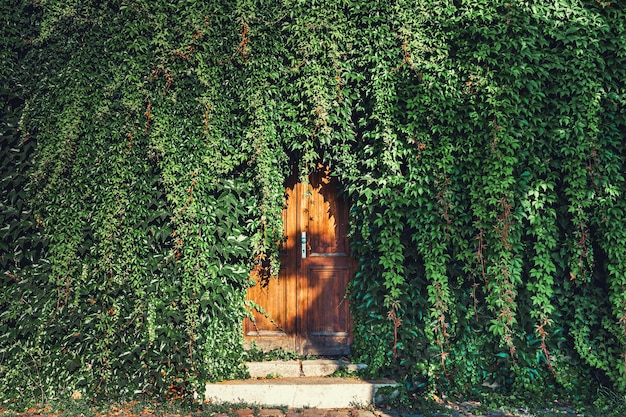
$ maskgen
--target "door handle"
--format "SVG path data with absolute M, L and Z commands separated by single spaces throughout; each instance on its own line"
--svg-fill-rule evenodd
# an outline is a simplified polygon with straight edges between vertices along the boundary
M 301 235 L 301 258 L 304 259 L 307 257 L 307 239 L 306 232 L 302 232 Z

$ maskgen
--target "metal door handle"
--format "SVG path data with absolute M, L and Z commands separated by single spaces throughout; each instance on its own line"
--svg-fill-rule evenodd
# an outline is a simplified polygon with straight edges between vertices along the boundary
M 302 232 L 301 235 L 301 256 L 304 260 L 307 256 L 307 239 L 306 232 Z

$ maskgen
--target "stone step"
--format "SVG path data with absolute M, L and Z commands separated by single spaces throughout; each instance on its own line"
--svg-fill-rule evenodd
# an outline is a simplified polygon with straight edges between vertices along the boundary
M 376 392 L 379 388 L 386 386 L 395 386 L 395 382 L 387 380 L 379 381 L 365 381 L 354 378 L 303 377 L 292 377 L 288 378 L 262 379 L 252 379 L 220 382 L 206 385 L 205 394 L 205 400 L 220 403 L 246 403 L 264 406 L 270 406 L 296 408 L 319 408 L 326 409 L 360 407 L 375 404 Z
M 328 376 L 340 370 L 344 370 L 352 372 L 368 367 L 363 364 L 354 364 L 346 361 L 338 360 L 293 360 L 289 361 L 246 362 L 251 378 L 264 378 L 270 376 L 274 378 L 279 377 L 311 377 Z

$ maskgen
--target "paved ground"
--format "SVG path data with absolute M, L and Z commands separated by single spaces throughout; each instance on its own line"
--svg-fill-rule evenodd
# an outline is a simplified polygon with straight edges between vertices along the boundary
M 541 411 L 531 411 L 523 407 L 518 409 L 508 410 L 490 411 L 482 413 L 477 412 L 478 403 L 470 402 L 459 402 L 457 403 L 448 403 L 438 411 L 430 410 L 422 414 L 419 410 L 399 412 L 371 407 L 365 408 L 320 409 L 312 408 L 299 409 L 277 408 L 239 408 L 235 405 L 231 408 L 223 407 L 220 411 L 200 410 L 191 413 L 187 412 L 159 410 L 155 411 L 154 407 L 137 409 L 131 404 L 127 406 L 112 406 L 107 411 L 85 410 L 86 409 L 76 410 L 55 411 L 49 407 L 38 409 L 32 408 L 25 412 L 16 413 L 3 410 L 0 405 L 0 417 L 58 417 L 62 416 L 125 417 L 190 417 L 194 416 L 211 417 L 422 417 L 426 416 L 443 417 L 595 417 L 591 413 L 579 413 L 572 409 L 564 407 L 557 407 Z
M 289 409 L 286 411 L 279 409 L 265 409 L 255 410 L 247 408 L 248 409 L 233 410 L 228 413 L 217 413 L 212 417 L 231 417 L 235 415 L 238 417 L 424 417 L 419 412 L 401 413 L 391 411 L 360 409 Z M 585 414 L 580 414 L 568 409 L 551 410 L 544 413 L 532 413 L 525 409 L 502 411 L 490 411 L 483 414 L 470 412 L 470 406 L 456 405 L 449 408 L 436 415 L 444 417 L 528 417 L 549 415 L 550 416 L 561 416 L 566 417 L 585 416 Z
M 280 409 L 254 409 L 246 408 L 242 409 L 234 409 L 227 412 L 203 414 L 213 417 L 425 417 L 417 411 L 401 413 L 393 411 L 370 410 L 364 409 L 290 409 L 286 410 Z M 546 417 L 594 417 L 590 414 L 578 413 L 572 410 L 567 409 L 551 410 L 543 412 L 532 412 L 522 409 L 510 411 L 491 411 L 484 413 L 473 413 L 462 407 L 454 407 L 444 411 L 427 415 L 442 417 Z M 189 416 L 189 414 L 177 414 L 144 412 L 136 413 L 119 411 L 95 413 L 95 417 L 182 417 Z M 68 415 L 65 413 L 39 410 L 21 413 L 7 412 L 0 408 L 0 416 L 23 417 L 56 417 L 60 415 Z M 86 414 L 80 413 L 75 416 L 83 416 Z
M 305 410 L 291 409 L 285 411 L 278 409 L 262 409 L 257 411 L 250 409 L 243 409 L 241 410 L 236 410 L 235 413 L 238 417 L 318 417 L 396 417 L 394 416 L 386 416 L 380 413 L 367 410 L 353 409 L 303 409 Z M 228 417 L 229 414 L 224 413 L 222 414 L 217 414 L 213 417 Z

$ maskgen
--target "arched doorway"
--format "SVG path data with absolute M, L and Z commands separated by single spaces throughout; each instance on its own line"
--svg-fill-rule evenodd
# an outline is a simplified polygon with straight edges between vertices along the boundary
M 308 184 L 298 182 L 292 177 L 286 184 L 286 207 L 283 211 L 284 231 L 286 239 L 281 256 L 281 265 L 279 277 L 271 280 L 267 286 L 256 285 L 249 290 L 248 297 L 267 311 L 268 317 L 254 311 L 255 320 L 245 319 L 244 334 L 248 343 L 253 341 L 263 350 L 278 348 L 303 354 L 344 355 L 350 353 L 351 333 L 351 323 L 346 289 L 357 265 L 350 255 L 347 237 L 349 202 L 338 195 L 338 185 L 336 179 L 330 176 L 327 169 L 320 169 L 310 175 Z

